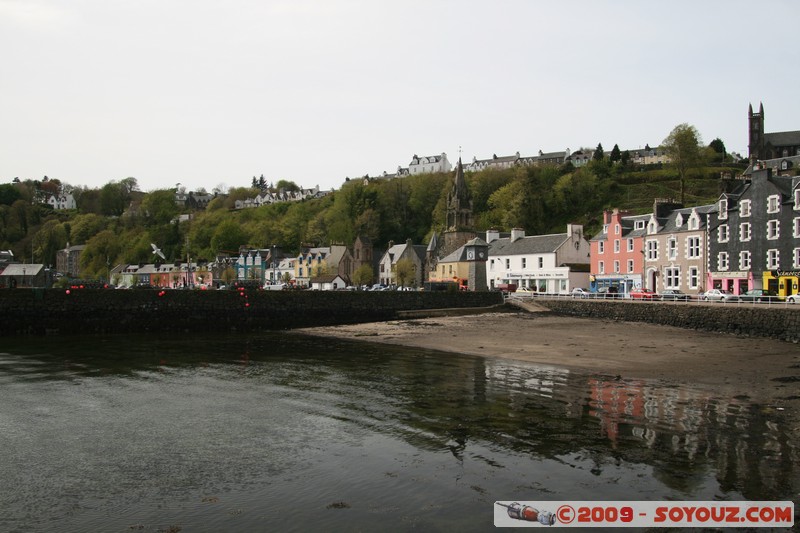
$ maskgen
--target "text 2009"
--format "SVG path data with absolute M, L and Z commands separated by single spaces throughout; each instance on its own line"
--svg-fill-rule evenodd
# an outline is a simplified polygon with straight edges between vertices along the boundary
M 632 508 L 627 506 L 623 507 L 578 507 L 577 512 L 577 522 L 589 523 L 604 522 L 615 522 L 619 521 L 624 523 L 633 521 L 634 512 Z

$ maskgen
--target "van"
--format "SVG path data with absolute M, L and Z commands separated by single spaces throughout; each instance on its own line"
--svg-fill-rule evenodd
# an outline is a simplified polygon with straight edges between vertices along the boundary
M 506 294 L 516 292 L 517 288 L 517 284 L 507 283 L 500 283 L 495 286 L 495 289 L 500 291 Z

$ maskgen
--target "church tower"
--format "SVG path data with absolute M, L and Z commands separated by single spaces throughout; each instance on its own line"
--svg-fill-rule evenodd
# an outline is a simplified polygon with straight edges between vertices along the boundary
M 473 203 L 466 184 L 463 171 L 463 167 L 460 157 L 459 159 L 455 174 L 453 185 L 447 197 L 447 210 L 446 231 L 468 230 L 472 230 L 474 226 Z
M 473 202 L 469 193 L 464 175 L 462 162 L 459 156 L 452 187 L 447 197 L 447 211 L 443 246 L 438 253 L 439 257 L 449 254 L 475 237 L 474 226 Z
M 749 157 L 750 161 L 754 161 L 758 159 L 765 159 L 764 149 L 765 145 L 764 134 L 764 114 L 763 103 L 761 103 L 757 114 L 753 112 L 752 104 L 749 105 L 748 118 L 749 127 L 748 128 L 748 136 L 749 140 L 748 145 Z

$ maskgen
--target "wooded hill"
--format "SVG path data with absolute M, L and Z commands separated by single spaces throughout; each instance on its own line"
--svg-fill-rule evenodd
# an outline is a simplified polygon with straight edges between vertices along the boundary
M 323 246 L 333 243 L 352 244 L 357 235 L 367 235 L 379 249 L 390 241 L 426 244 L 434 231 L 444 230 L 446 196 L 452 185 L 453 173 L 409 176 L 390 180 L 348 180 L 340 189 L 320 199 L 283 203 L 233 211 L 234 200 L 257 196 L 259 189 L 239 188 L 212 200 L 204 211 L 181 210 L 175 203 L 175 189 L 137 192 L 135 178 L 109 183 L 99 189 L 74 189 L 78 210 L 56 211 L 33 200 L 41 194 L 42 182 L 28 181 L 0 185 L 0 249 L 13 251 L 16 260 L 56 266 L 56 251 L 70 245 L 86 244 L 81 261 L 86 277 L 105 278 L 110 264 L 154 262 L 151 243 L 156 243 L 170 260 L 212 261 L 219 252 L 237 253 L 241 245 L 265 249 L 274 245 L 286 253 L 294 253 L 307 246 Z M 601 229 L 603 209 L 617 207 L 637 213 L 650 212 L 654 198 L 678 198 L 680 186 L 677 171 L 667 168 L 634 169 L 605 159 L 577 169 L 568 164 L 563 167 L 517 167 L 509 169 L 489 169 L 465 176 L 474 204 L 476 230 L 524 228 L 528 235 L 563 232 L 567 223 L 583 224 L 589 236 Z M 685 204 L 689 206 L 713 203 L 720 194 L 720 173 L 739 174 L 744 167 L 716 166 L 698 169 L 685 181 Z M 179 214 L 192 214 L 189 221 L 175 222 Z

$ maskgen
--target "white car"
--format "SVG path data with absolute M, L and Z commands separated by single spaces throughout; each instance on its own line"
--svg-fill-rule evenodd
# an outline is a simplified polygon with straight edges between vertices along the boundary
M 739 298 L 735 295 L 728 291 L 720 289 L 712 289 L 707 291 L 701 296 L 702 300 L 707 301 L 730 302 L 736 302 Z
M 588 289 L 580 288 L 574 288 L 571 293 L 572 298 L 589 298 L 591 293 L 590 293 Z
M 786 301 L 793 304 L 796 303 L 800 303 L 800 293 L 796 293 L 786 297 Z

